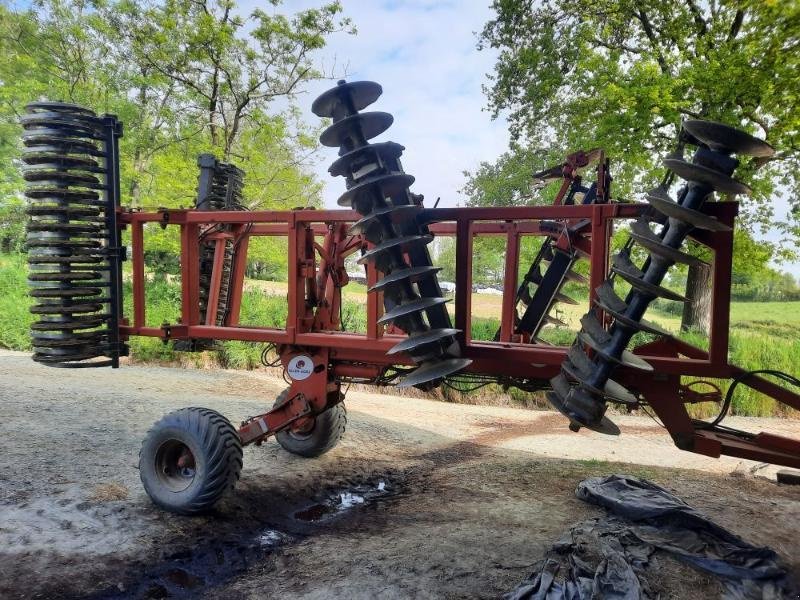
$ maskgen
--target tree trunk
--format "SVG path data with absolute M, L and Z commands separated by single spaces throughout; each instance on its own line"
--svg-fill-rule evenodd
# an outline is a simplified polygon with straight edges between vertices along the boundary
M 690 265 L 688 272 L 686 292 L 686 297 L 690 300 L 684 304 L 681 326 L 682 331 L 697 330 L 709 335 L 710 329 L 711 308 L 712 300 L 712 288 L 711 267 L 703 262 L 695 265 Z

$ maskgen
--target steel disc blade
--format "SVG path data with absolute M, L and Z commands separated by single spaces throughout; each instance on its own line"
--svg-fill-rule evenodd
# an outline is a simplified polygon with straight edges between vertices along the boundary
M 403 285 L 407 282 L 416 282 L 424 278 L 432 276 L 441 271 L 441 267 L 427 266 L 422 266 L 396 270 L 387 275 L 370 288 L 368 292 L 377 291 L 399 285 Z
M 589 313 L 581 319 L 582 330 L 578 335 L 579 339 L 603 357 L 613 362 L 637 369 L 647 371 L 654 371 L 653 367 L 648 363 L 633 353 L 623 350 L 620 356 L 613 355 L 604 347 L 611 339 L 610 335 L 601 325 L 593 313 Z
M 323 131 L 319 139 L 322 145 L 330 147 L 337 147 L 345 145 L 362 137 L 367 140 L 374 138 L 387 130 L 393 124 L 393 116 L 385 112 L 376 111 L 354 114 L 335 122 Z
M 579 332 L 578 335 L 579 340 L 587 345 L 603 357 L 612 362 L 632 368 L 644 371 L 654 371 L 653 367 L 648 363 L 637 356 L 627 351 L 623 351 L 619 357 L 613 355 L 604 349 L 605 348 L 585 332 Z
M 683 179 L 692 182 L 704 184 L 709 186 L 720 193 L 733 194 L 750 194 L 752 191 L 750 187 L 736 180 L 725 174 L 703 166 L 691 163 L 678 159 L 663 159 L 664 166 L 671 170 Z
M 638 404 L 638 399 L 623 386 L 611 379 L 607 380 L 602 391 L 596 388 L 588 383 L 593 369 L 593 364 L 580 345 L 573 345 L 568 352 L 568 358 L 562 365 L 562 369 L 582 386 L 592 392 L 606 396 L 618 402 L 630 405 Z
M 340 176 L 351 177 L 356 180 L 360 179 L 374 170 L 386 167 L 385 162 L 398 159 L 405 148 L 401 145 L 390 141 L 366 145 L 346 153 L 332 163 L 328 170 L 332 176 Z
M 762 140 L 740 130 L 718 122 L 702 120 L 687 120 L 682 123 L 684 129 L 697 140 L 715 150 L 730 153 L 741 154 L 756 157 L 768 157 L 774 155 L 775 149 L 769 144 Z
M 388 356 L 398 353 L 411 351 L 425 345 L 440 341 L 453 336 L 460 332 L 460 330 L 451 328 L 444 328 L 440 329 L 435 329 L 422 333 L 411 336 L 400 342 L 387 351 Z
M 405 236 L 387 239 L 366 252 L 356 261 L 360 264 L 364 264 L 370 261 L 376 260 L 379 256 L 392 250 L 397 249 L 404 251 L 416 246 L 425 246 L 433 240 L 433 235 L 413 235 L 411 236 Z
M 568 418 L 570 422 L 597 432 L 609 435 L 619 435 L 620 432 L 618 428 L 611 420 L 604 416 L 597 418 L 591 418 L 588 414 L 584 414 L 576 410 L 571 405 L 571 395 L 580 392 L 580 390 L 573 390 L 563 376 L 557 376 L 550 381 L 553 386 L 553 391 L 545 393 L 547 398 L 553 406 Z
M 312 104 L 311 110 L 316 116 L 333 118 L 344 110 L 359 111 L 375 102 L 382 94 L 382 88 L 378 83 L 371 81 L 356 81 L 352 82 L 340 82 L 337 86 L 326 91 L 316 98 Z
M 413 176 L 403 173 L 389 173 L 362 181 L 345 192 L 337 201 L 340 206 L 352 207 L 355 200 L 361 195 L 367 193 L 372 193 L 377 195 L 381 199 L 390 198 L 396 194 L 403 191 L 412 185 L 415 180 Z
M 652 253 L 662 257 L 670 261 L 690 265 L 707 264 L 697 258 L 665 244 L 661 240 L 649 227 L 645 221 L 636 221 L 631 226 L 631 237 L 638 243 Z
M 715 218 L 698 211 L 684 207 L 669 199 L 648 195 L 647 199 L 651 206 L 668 217 L 674 218 L 692 225 L 697 228 L 712 231 L 731 231 L 730 227 L 720 222 Z
M 410 374 L 404 377 L 397 385 L 398 388 L 405 388 L 422 384 L 441 379 L 458 372 L 462 370 L 471 364 L 473 360 L 461 358 L 451 358 L 442 360 L 434 360 L 424 363 Z
M 427 298 L 427 297 L 411 301 L 411 302 L 400 304 L 383 315 L 377 322 L 379 324 L 390 322 L 400 318 L 406 317 L 412 314 L 421 312 L 429 308 L 449 302 L 449 299 L 441 298 Z
M 553 325 L 557 327 L 568 327 L 567 323 L 557 318 L 550 315 L 546 315 L 542 318 L 544 323 Z
M 348 231 L 348 235 L 362 234 L 383 219 L 391 223 L 399 223 L 413 219 L 422 209 L 422 205 L 412 204 L 406 205 L 388 206 L 374 210 L 370 213 L 351 226 Z
M 688 302 L 687 298 L 668 289 L 642 280 L 643 274 L 632 262 L 627 254 L 623 253 L 617 253 L 612 258 L 612 271 L 621 277 L 637 290 L 646 294 L 656 297 L 662 297 L 666 299 L 682 302 Z
M 580 283 L 585 285 L 589 283 L 588 278 L 583 275 L 572 270 L 571 270 L 566 273 L 565 278 L 566 280 L 575 282 Z

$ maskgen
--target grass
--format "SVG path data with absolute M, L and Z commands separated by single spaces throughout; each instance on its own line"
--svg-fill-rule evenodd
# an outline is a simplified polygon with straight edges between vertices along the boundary
M 734 303 L 731 308 L 730 362 L 747 370 L 769 368 L 800 375 L 800 302 L 764 302 L 760 303 Z M 0 347 L 30 351 L 29 328 L 34 319 L 28 310 L 32 302 L 28 295 L 24 257 L 19 255 L 0 255 Z M 132 361 L 160 362 L 243 369 L 258 368 L 264 345 L 237 341 L 222 342 L 215 353 L 177 353 L 172 346 L 152 337 L 131 337 L 130 344 Z M 243 296 L 240 320 L 242 325 L 283 328 L 287 319 L 286 282 L 248 281 Z M 146 313 L 148 326 L 160 326 L 163 322 L 176 323 L 180 314 L 180 286 L 178 281 L 148 281 L 146 292 Z M 472 336 L 476 340 L 492 340 L 498 328 L 502 301 L 500 297 L 473 294 Z M 740 386 L 734 397 L 731 414 L 761 416 L 788 415 L 790 410 L 745 386 Z M 345 287 L 342 315 L 345 330 L 366 332 L 366 286 L 354 283 Z M 568 327 L 546 327 L 541 334 L 542 339 L 556 345 L 572 344 L 580 316 L 586 312 L 587 304 L 584 298 L 577 306 L 561 305 L 557 316 L 567 323 Z M 679 332 L 680 317 L 669 304 L 658 304 L 647 316 L 689 343 L 707 349 L 707 338 L 697 333 Z M 708 417 L 718 409 L 716 403 L 690 407 L 695 417 Z M 512 399 L 523 405 L 540 404 L 528 394 L 511 390 Z M 124 283 L 126 298 L 131 296 L 131 283 Z M 125 306 L 126 317 L 132 318 L 130 303 Z M 725 393 L 727 382 L 716 382 Z

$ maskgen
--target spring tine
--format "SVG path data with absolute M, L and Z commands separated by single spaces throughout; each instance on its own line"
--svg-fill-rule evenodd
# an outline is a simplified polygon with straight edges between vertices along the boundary
M 561 303 L 569 305 L 578 305 L 579 302 L 570 297 L 567 296 L 562 293 L 558 292 L 554 296 L 554 300 Z

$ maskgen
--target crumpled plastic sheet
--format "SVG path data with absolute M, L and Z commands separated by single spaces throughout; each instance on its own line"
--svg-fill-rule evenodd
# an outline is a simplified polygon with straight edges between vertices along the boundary
M 577 498 L 607 508 L 607 516 L 590 519 L 574 526 L 554 544 L 543 560 L 538 562 L 533 573 L 515 590 L 506 596 L 506 600 L 586 600 L 594 598 L 613 600 L 632 600 L 656 598 L 660 595 L 651 589 L 646 576 L 646 568 L 655 550 L 661 550 L 690 565 L 720 578 L 724 598 L 748 600 L 785 599 L 800 597 L 800 588 L 792 580 L 774 551 L 765 547 L 755 547 L 708 519 L 668 491 L 648 481 L 621 475 L 586 479 L 576 487 Z

